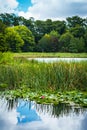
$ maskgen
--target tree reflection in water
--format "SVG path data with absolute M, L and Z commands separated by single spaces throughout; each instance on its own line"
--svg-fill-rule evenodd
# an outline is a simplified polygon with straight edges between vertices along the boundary
M 68 104 L 64 104 L 52 105 L 53 104 L 48 105 L 38 104 L 35 102 L 27 100 L 19 99 L 9 99 L 1 98 L 0 101 L 0 130 L 7 130 L 5 129 L 12 130 L 68 130 L 66 129 L 75 130 L 87 130 L 87 109 L 85 108 L 76 108 L 73 106 L 69 106 Z M 68 121 L 68 125 L 67 123 Z
M 32 107 L 33 105 L 34 110 L 35 110 L 40 113 L 44 113 L 42 114 L 48 113 L 49 115 L 50 116 L 57 117 L 65 115 L 67 116 L 71 114 L 69 113 L 72 113 L 78 115 L 79 115 L 79 114 L 84 112 L 86 108 L 82 108 L 68 105 L 69 104 L 60 103 L 57 105 L 49 104 L 51 105 L 38 104 L 35 102 L 27 100 L 19 99 L 7 99 L 9 100 L 5 100 L 6 104 L 6 109 L 9 111 L 13 109 L 13 108 L 17 108 L 15 109 L 19 108 L 20 110 L 26 108 L 25 110 L 25 112 L 27 108 L 29 111 Z
M 57 105 L 50 105 L 36 104 L 35 106 L 36 110 L 40 113 L 45 113 L 43 114 L 48 113 L 50 116 L 57 117 L 65 115 L 67 116 L 71 114 L 69 113 L 72 113 L 78 115 L 81 113 L 83 113 L 85 110 L 85 108 L 83 108 L 67 105 L 69 104 L 60 103 Z

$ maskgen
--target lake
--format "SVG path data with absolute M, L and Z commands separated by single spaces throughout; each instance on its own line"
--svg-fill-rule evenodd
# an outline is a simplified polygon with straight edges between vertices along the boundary
M 0 130 L 87 130 L 87 108 L 82 108 L 73 106 L 69 106 L 65 104 L 51 105 L 53 104 L 47 105 L 38 104 L 33 101 L 26 100 L 20 99 L 16 99 L 12 100 L 12 99 L 7 100 L 4 98 L 0 98 Z
M 48 62 L 46 63 L 51 62 L 66 61 L 69 62 L 76 61 L 74 62 L 79 61 L 77 62 L 82 61 L 87 61 L 87 58 L 28 58 L 28 60 L 35 60 L 41 62 Z

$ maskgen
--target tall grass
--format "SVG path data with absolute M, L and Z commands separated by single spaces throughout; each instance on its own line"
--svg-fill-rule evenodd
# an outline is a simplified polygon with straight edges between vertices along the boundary
M 62 90 L 60 91 L 69 90 L 76 90 L 74 89 L 83 90 L 87 90 L 87 62 L 73 62 L 67 63 L 67 62 L 49 63 L 41 63 L 29 61 L 18 61 L 16 59 L 14 64 L 7 65 L 9 64 L 3 65 L 5 64 L 1 64 L 0 67 L 0 86 L 1 88 L 5 86 L 6 88 L 11 89 L 15 89 L 23 87 L 27 87 L 33 90 L 38 91 L 47 91 L 52 90 L 50 91 L 55 91 Z

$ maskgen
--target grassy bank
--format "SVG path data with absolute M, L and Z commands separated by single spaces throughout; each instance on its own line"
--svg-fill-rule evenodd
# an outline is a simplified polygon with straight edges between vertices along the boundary
M 71 58 L 69 57 L 76 58 L 87 58 L 87 53 L 40 53 L 36 52 L 38 53 L 35 52 L 33 53 L 14 53 L 14 57 L 24 57 L 28 58 L 31 57 L 29 58 L 40 57 L 61 57 L 59 58 L 63 57 L 66 57 Z

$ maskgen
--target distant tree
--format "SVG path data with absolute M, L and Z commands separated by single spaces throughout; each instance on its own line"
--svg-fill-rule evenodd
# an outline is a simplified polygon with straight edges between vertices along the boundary
M 56 31 L 52 31 L 48 34 L 45 34 L 40 40 L 38 46 L 40 51 L 47 52 L 57 52 L 59 48 L 58 49 L 59 45 L 59 41 L 58 38 L 59 36 L 57 32 Z
M 51 41 L 50 36 L 49 34 L 45 34 L 40 40 L 38 44 L 38 51 L 45 52 L 49 52 L 50 48 L 49 50 L 50 44 L 50 39 Z
M 0 19 L 0 33 L 4 33 L 6 27 L 7 27 Z
M 45 31 L 44 32 L 48 34 L 49 33 L 53 30 L 53 23 L 51 19 L 47 19 L 44 23 L 44 27 Z
M 46 31 L 45 30 L 45 22 L 41 20 L 36 20 L 34 23 L 34 30 L 31 32 L 34 34 L 35 38 L 35 42 L 38 43 L 38 42 L 44 35 Z
M 6 13 L 2 14 L 4 13 L 0 14 L 0 20 L 7 26 L 12 26 L 23 25 L 24 23 L 25 18 L 24 20 L 24 18 L 20 16 L 16 16 L 15 14 L 11 13 L 12 14 Z
M 50 39 L 51 37 L 50 48 L 52 49 L 49 49 L 53 52 L 55 52 L 59 51 L 59 46 L 60 48 L 59 42 L 60 34 L 58 34 L 58 32 L 54 30 L 50 32 Z
M 25 26 L 15 26 L 14 29 L 20 36 L 23 41 L 24 41 L 24 45 L 22 47 L 22 51 L 28 52 L 29 51 L 33 51 L 33 49 L 35 45 L 34 37 L 31 31 Z
M 25 25 L 29 30 L 30 28 L 30 30 L 33 34 L 35 30 L 35 23 L 34 18 L 25 19 L 23 18 L 22 17 L 23 21 L 23 25 Z
M 56 20 L 58 21 L 53 21 L 52 26 L 53 26 L 53 30 L 57 31 L 61 36 L 64 32 L 65 34 L 66 29 L 66 25 L 65 21 L 60 21 Z
M 66 52 L 70 51 L 69 50 L 69 48 L 70 42 L 73 37 L 73 35 L 69 32 L 67 32 L 62 35 L 61 36 L 59 40 L 60 41 L 60 45 L 61 51 Z
M 67 25 L 69 30 L 73 35 L 75 37 L 79 38 L 84 37 L 85 32 L 87 24 L 86 21 L 86 19 L 81 18 L 78 16 L 74 16 L 72 17 L 68 17 L 67 20 Z
M 82 37 L 78 39 L 77 48 L 78 48 L 78 52 L 84 52 L 85 48 L 85 43 L 83 37 Z
M 0 34 L 0 51 L 3 52 L 7 51 L 8 50 L 8 46 L 6 42 L 5 36 L 1 33 Z
M 81 18 L 78 16 L 72 16 L 74 17 L 70 17 L 66 18 L 67 22 L 67 26 L 70 28 L 77 27 L 75 26 L 80 26 L 85 28 L 86 26 L 86 19 Z
M 69 45 L 69 52 L 74 52 L 75 53 L 80 52 L 84 52 L 85 50 L 85 45 L 84 40 L 81 36 L 81 38 L 77 38 L 73 37 L 73 39 L 72 37 Z
M 78 38 L 83 37 L 85 33 L 85 29 L 84 28 L 80 26 L 75 26 L 77 27 L 70 28 L 69 30 L 72 34 L 73 36 Z
M 19 34 L 14 30 L 14 27 L 10 27 L 6 28 L 5 32 L 6 42 L 8 46 L 8 50 L 14 52 L 20 52 L 21 50 L 22 45 L 23 47 L 24 42 L 21 38 Z
M 85 47 L 85 52 L 87 52 L 87 28 L 84 35 Z

